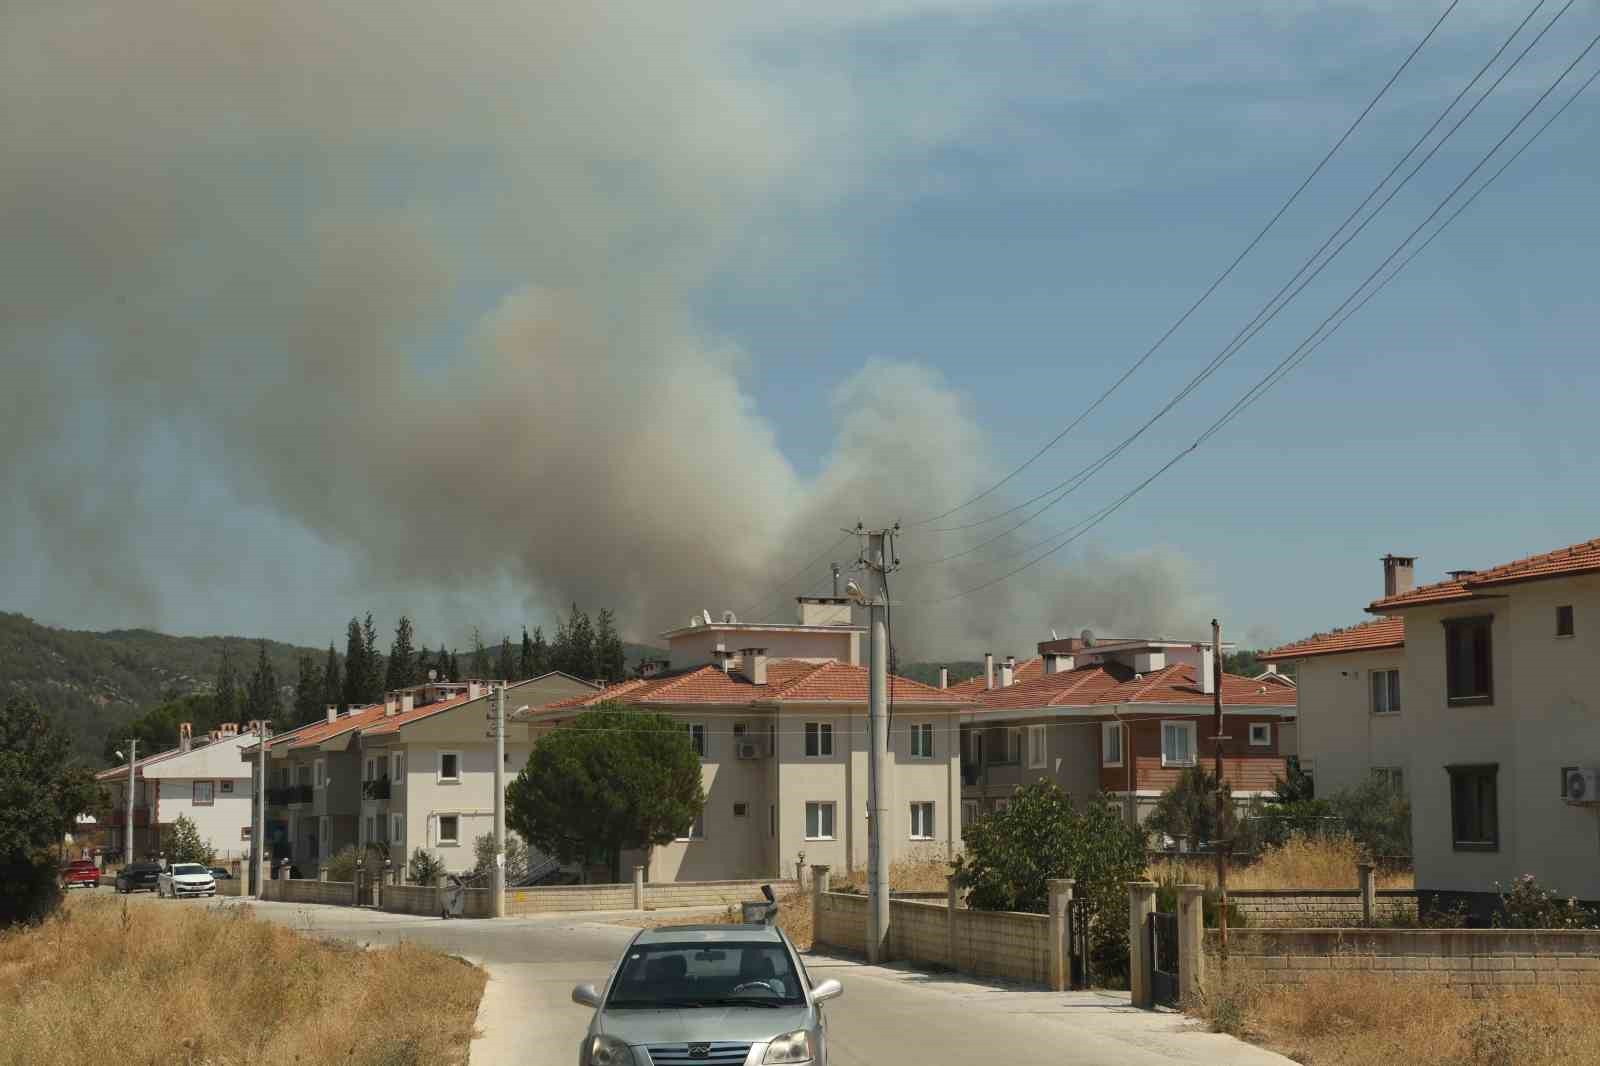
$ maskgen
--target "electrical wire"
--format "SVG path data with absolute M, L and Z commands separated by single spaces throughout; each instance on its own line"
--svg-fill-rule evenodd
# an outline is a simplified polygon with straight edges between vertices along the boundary
M 1282 361 L 1188 446 L 1127 492 L 1080 524 L 1084 527 L 1023 564 L 995 578 L 944 597 L 913 605 L 933 606 L 961 598 L 1000 583 L 1046 559 L 1087 533 L 1212 437 L 1314 351 L 1390 282 L 1524 152 L 1595 79 L 1599 72 L 1587 79 L 1551 117 L 1430 235 L 1420 246 L 1351 309 L 1340 317 L 1365 289 L 1478 173 L 1600 41 L 1597 34 L 1469 172 L 1348 297 Z
M 791 585 L 794 581 L 831 554 L 854 534 L 847 532 L 787 577 L 771 584 L 768 589 L 779 589 Z M 737 612 L 742 615 L 749 613 L 762 604 L 757 603 L 750 607 Z M 774 600 L 767 600 L 768 604 L 779 602 Z
M 1227 279 L 1284 215 L 1386 94 L 1458 5 L 1459 0 L 1451 0 L 1450 4 L 1346 130 L 1265 224 L 1202 293 L 1120 377 L 1071 422 L 1022 463 L 988 488 L 954 507 L 940 513 L 904 524 L 909 528 L 925 525 L 943 519 L 989 496 L 1025 470 L 1050 450 L 1105 402 L 1172 336 Z

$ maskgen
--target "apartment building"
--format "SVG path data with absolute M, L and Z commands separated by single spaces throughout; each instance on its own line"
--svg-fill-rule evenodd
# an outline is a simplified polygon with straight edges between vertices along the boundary
M 965 821 L 1004 806 L 1017 787 L 1040 780 L 1052 780 L 1076 799 L 1103 794 L 1122 800 L 1129 817 L 1142 820 L 1185 768 L 1214 760 L 1214 691 L 1219 675 L 1227 736 L 1221 741 L 1225 778 L 1239 799 L 1266 794 L 1284 774 L 1296 714 L 1293 686 L 1214 671 L 1213 648 L 1208 642 L 1144 638 L 1098 638 L 1086 630 L 1080 636 L 1039 642 L 1037 657 L 1022 663 L 985 654 L 985 674 L 949 689 L 970 696 L 977 705 L 962 715 L 962 798 Z
M 1593 692 L 1593 666 L 1600 661 L 1600 538 L 1486 569 L 1448 571 L 1445 580 L 1414 586 L 1414 556 L 1384 557 L 1384 594 L 1365 608 L 1381 620 L 1274 649 L 1273 660 L 1297 662 L 1302 721 L 1301 754 L 1315 769 L 1319 790 L 1377 771 L 1410 796 L 1415 874 L 1418 888 L 1485 899 L 1518 876 L 1529 873 L 1564 895 L 1600 901 L 1600 810 L 1593 787 L 1600 782 L 1600 707 Z
M 687 626 L 661 634 L 669 649 L 668 659 L 645 664 L 639 678 L 547 706 L 533 715 L 536 734 L 563 726 L 587 708 L 605 702 L 666 714 L 681 721 L 700 758 L 707 802 L 702 817 L 671 845 L 624 857 L 624 865 L 643 864 L 654 881 L 792 876 L 796 862 L 829 864 L 841 872 L 866 865 L 867 702 L 868 672 L 858 663 L 861 628 L 851 624 L 848 602 L 830 597 L 801 598 L 798 623 L 742 623 L 727 613 L 717 622 L 704 613 Z M 953 855 L 960 840 L 959 730 L 961 713 L 972 706 L 971 698 L 893 676 L 889 687 L 892 715 L 884 801 L 893 818 L 885 842 L 889 858 Z
M 239 751 L 255 739 L 240 732 L 237 723 L 226 723 L 203 738 L 192 737 L 192 723 L 181 723 L 178 747 L 136 760 L 133 785 L 134 828 L 133 857 L 141 858 L 161 852 L 161 828 L 173 825 L 181 814 L 194 822 L 202 839 L 210 842 L 220 859 L 242 857 L 250 852 L 251 813 L 254 793 L 250 771 L 240 763 Z M 126 764 L 97 773 L 96 780 L 111 794 L 111 821 L 103 828 L 108 848 L 115 854 L 124 850 L 130 776 Z

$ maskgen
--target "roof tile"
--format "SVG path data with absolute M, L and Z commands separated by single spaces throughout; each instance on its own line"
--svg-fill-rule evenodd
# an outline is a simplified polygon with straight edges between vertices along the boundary
M 1275 648 L 1257 656 L 1264 661 L 1273 661 L 1339 653 L 1403 647 L 1405 630 L 1403 617 L 1393 617 L 1373 620 L 1311 637 Z
M 1367 609 L 1373 612 L 1470 598 L 1474 591 L 1483 588 L 1549 577 L 1600 572 L 1600 537 L 1541 554 L 1530 556 L 1491 568 L 1463 575 L 1459 578 L 1417 587 L 1399 595 L 1382 598 L 1371 603 Z

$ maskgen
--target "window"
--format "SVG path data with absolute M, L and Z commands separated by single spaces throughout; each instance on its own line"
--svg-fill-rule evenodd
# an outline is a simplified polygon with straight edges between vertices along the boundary
M 390 834 L 389 841 L 392 843 L 400 843 L 403 839 L 403 829 L 402 816 L 398 814 L 394 814 L 390 816 Z
M 1122 763 L 1122 728 L 1120 723 L 1116 722 L 1102 723 L 1102 765 L 1108 767 L 1120 767 Z
M 1004 727 L 999 730 L 999 749 L 993 761 L 997 764 L 1010 764 L 1021 763 L 1021 744 L 1022 730 L 1018 727 Z
M 1009 798 L 998 798 L 993 801 L 993 810 L 998 813 L 1007 809 L 1009 805 Z
M 1450 776 L 1453 842 L 1456 851 L 1498 851 L 1497 764 L 1446 766 Z
M 1195 724 L 1191 722 L 1162 722 L 1162 766 L 1190 766 L 1195 764 Z
M 733 735 L 736 741 L 740 740 L 745 738 L 747 730 L 746 722 L 736 722 L 733 726 Z
M 228 795 L 233 794 L 235 789 L 235 782 L 231 780 L 222 780 L 219 784 L 219 790 L 221 794 Z
M 914 840 L 931 840 L 934 836 L 934 802 L 915 802 L 910 805 L 910 838 Z
M 1575 631 L 1574 620 L 1574 607 L 1570 605 L 1561 605 L 1556 607 L 1556 636 L 1561 637 L 1573 636 Z
M 455 845 L 459 843 L 459 815 L 439 815 L 439 845 Z
M 437 775 L 438 781 L 442 783 L 460 783 L 460 754 L 456 752 L 440 752 Z
M 807 802 L 805 806 L 805 838 L 809 840 L 834 840 L 834 820 L 835 804 L 831 802 Z
M 306 765 L 302 765 L 296 768 L 297 782 L 298 785 L 309 786 L 312 784 L 312 767 Z
M 969 800 L 962 802 L 961 808 L 962 826 L 970 825 L 976 822 L 979 816 L 979 806 L 977 802 Z
M 827 722 L 807 722 L 804 727 L 805 745 L 805 756 L 811 758 L 831 757 L 833 753 L 833 725 Z
M 692 748 L 699 757 L 704 758 L 707 752 L 706 735 L 706 727 L 704 723 L 687 723 L 687 729 Z
M 1447 684 L 1447 703 L 1454 704 L 1492 703 L 1491 636 L 1492 617 L 1450 619 L 1445 621 Z
M 1403 797 L 1405 793 L 1404 770 L 1398 767 L 1373 767 L 1372 772 L 1373 777 L 1386 785 L 1394 795 Z
M 703 840 L 705 836 L 704 827 L 704 816 L 703 811 L 687 829 L 686 833 L 674 838 L 679 841 L 692 841 Z
M 214 782 L 194 780 L 192 791 L 192 801 L 194 805 L 212 805 L 214 801 Z
M 389 759 L 390 765 L 390 776 L 397 784 L 403 773 L 403 753 L 399 752 L 390 753 Z
M 365 843 L 372 843 L 376 841 L 376 820 L 374 815 L 367 815 L 365 822 Z
M 314 787 L 320 789 L 325 787 L 327 783 L 325 759 L 316 759 L 314 765 Z
M 369 781 L 375 779 L 375 761 L 372 757 L 365 760 L 364 771 L 364 780 Z
M 1272 732 L 1270 723 L 1251 723 L 1249 727 L 1249 745 L 1254 746 L 1261 746 L 1270 747 L 1272 743 Z
M 1034 725 L 1027 727 L 1027 753 L 1028 757 L 1027 766 L 1031 769 L 1044 769 L 1047 764 L 1047 727 L 1043 725 Z
M 1370 674 L 1371 696 L 1372 700 L 1371 709 L 1374 714 L 1398 713 L 1401 709 L 1400 690 L 1400 674 L 1398 670 L 1372 670 Z
M 742 818 L 746 817 L 748 808 L 746 803 L 733 803 L 733 816 L 737 818 Z
M 932 758 L 934 753 L 934 725 L 930 723 L 915 723 L 910 726 L 910 753 L 912 757 L 921 758 Z

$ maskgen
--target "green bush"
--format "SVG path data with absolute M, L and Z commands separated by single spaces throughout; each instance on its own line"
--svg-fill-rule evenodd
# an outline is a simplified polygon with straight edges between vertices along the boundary
M 1586 929 L 1600 927 L 1600 916 L 1574 899 L 1562 897 L 1538 884 L 1533 874 L 1525 874 L 1514 881 L 1509 889 L 1504 889 L 1497 882 L 1496 887 L 1500 894 L 1500 905 L 1493 922 L 1496 927 L 1512 929 Z
M 528 871 L 528 847 L 518 834 L 508 832 L 506 836 L 506 878 L 508 884 L 520 879 Z M 473 874 L 483 876 L 491 876 L 494 868 L 495 850 L 493 833 L 478 836 L 474 841 L 475 863 Z
M 409 862 L 407 876 L 411 884 L 432 885 L 445 870 L 443 861 L 419 846 L 414 852 Z
M 162 827 L 160 833 L 162 850 L 170 863 L 198 863 L 208 866 L 214 865 L 215 849 L 209 840 L 202 839 L 195 823 L 181 813 L 173 824 Z
M 354 882 L 358 857 L 363 860 L 366 873 L 370 877 L 376 873 L 381 874 L 384 861 L 388 855 L 387 847 L 379 844 L 369 844 L 364 851 L 356 845 L 348 845 L 330 857 L 326 865 L 329 881 Z
M 1179 900 L 1178 881 L 1167 875 L 1157 882 L 1156 911 L 1170 913 L 1177 913 Z M 1215 929 L 1220 924 L 1221 902 L 1220 888 L 1207 887 L 1202 898 L 1202 910 L 1204 926 Z M 1233 929 L 1243 928 L 1249 924 L 1247 915 L 1241 910 L 1237 900 L 1230 900 L 1228 908 L 1229 926 Z

